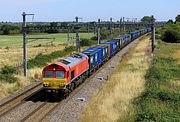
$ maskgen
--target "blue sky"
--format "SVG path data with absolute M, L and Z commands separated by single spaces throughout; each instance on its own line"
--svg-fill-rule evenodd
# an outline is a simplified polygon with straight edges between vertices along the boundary
M 74 20 L 75 16 L 79 16 L 83 18 L 83 21 L 93 21 L 98 19 L 99 18 L 103 20 L 109 20 L 110 17 L 113 17 L 114 20 L 119 20 L 121 16 L 122 17 L 131 18 L 136 18 L 140 19 L 141 18 L 145 15 L 154 15 L 157 20 L 161 20 L 174 19 L 178 13 L 179 15 L 180 13 L 180 1 L 178 0 L 124 0 L 0 0 L 0 21 L 22 21 L 22 17 L 21 15 L 23 11 L 27 12 L 28 13 L 34 13 L 35 15 L 34 21 L 70 21 Z M 30 21 L 32 20 L 29 16 L 28 20 Z

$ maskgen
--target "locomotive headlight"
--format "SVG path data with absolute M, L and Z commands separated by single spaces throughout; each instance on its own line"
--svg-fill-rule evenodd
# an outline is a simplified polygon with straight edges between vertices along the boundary
M 47 84 L 43 84 L 44 87 L 49 87 L 51 85 Z

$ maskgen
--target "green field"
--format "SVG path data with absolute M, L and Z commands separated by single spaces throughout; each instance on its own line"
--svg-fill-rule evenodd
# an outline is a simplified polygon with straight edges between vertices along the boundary
M 22 37 L 23 39 L 22 35 L 1 35 L 0 38 L 0 46 L 1 48 L 8 47 L 21 47 L 23 44 Z M 67 35 L 65 32 L 64 34 L 60 33 L 58 34 L 49 34 L 33 35 L 27 35 L 27 38 L 55 38 L 55 41 L 52 43 L 58 44 L 67 43 Z M 35 46 L 41 44 L 41 45 L 45 45 L 51 42 L 52 41 L 54 40 L 52 39 L 47 39 L 45 40 L 28 40 L 28 46 Z M 80 38 L 89 38 L 93 36 L 95 34 L 91 33 L 81 33 L 79 34 Z M 75 42 L 75 33 L 71 33 L 70 36 L 71 40 L 69 41 L 74 42 Z

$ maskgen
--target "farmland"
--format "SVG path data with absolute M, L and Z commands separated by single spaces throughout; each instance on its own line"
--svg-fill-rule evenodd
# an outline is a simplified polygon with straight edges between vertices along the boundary
M 15 47 L 22 47 L 23 43 L 22 40 L 22 35 L 1 35 L 0 38 L 0 48 Z M 54 42 L 52 43 L 55 44 L 60 44 L 67 43 L 67 34 L 63 34 L 61 33 L 59 34 L 48 34 L 32 35 L 28 35 L 27 38 L 55 38 Z M 38 40 L 31 42 L 33 40 L 27 40 L 30 42 L 26 45 L 29 46 L 38 46 L 39 44 L 43 45 L 47 45 L 50 42 L 54 40 L 52 39 L 48 39 L 50 40 L 45 39 L 47 40 Z M 87 34 L 89 33 L 80 33 L 80 38 L 89 38 L 93 36 L 93 34 L 91 33 Z M 75 33 L 70 33 L 70 41 L 74 42 L 75 40 Z
M 22 39 L 22 35 L 17 35 L 15 36 L 0 36 L 0 67 L 2 67 L 4 65 L 15 65 L 21 63 L 22 63 L 23 56 Z M 38 38 L 42 37 L 44 38 L 46 37 L 51 38 L 55 38 L 55 40 L 53 43 L 49 43 L 54 40 L 44 40 L 36 41 L 32 42 L 27 45 L 28 46 L 27 51 L 28 59 L 30 59 L 34 57 L 38 54 L 40 53 L 44 54 L 48 54 L 54 51 L 61 50 L 66 46 L 67 40 L 67 34 L 48 34 L 44 35 L 31 35 L 27 37 L 32 38 Z M 86 33 L 81 33 L 80 36 L 80 38 L 89 38 L 93 36 L 93 35 L 91 32 L 90 34 Z M 70 35 L 72 39 L 71 40 L 72 44 L 76 43 L 75 42 L 75 36 L 74 32 L 73 34 L 71 33 Z

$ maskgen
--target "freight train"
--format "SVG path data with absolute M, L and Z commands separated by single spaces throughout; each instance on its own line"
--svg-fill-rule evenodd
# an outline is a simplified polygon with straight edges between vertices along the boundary
M 130 33 L 108 41 L 89 48 L 79 53 L 76 53 L 65 58 L 64 59 L 44 67 L 43 72 L 42 70 L 43 86 L 44 91 L 52 93 L 58 93 L 66 95 L 73 91 L 77 86 L 83 82 L 106 62 L 118 52 L 123 48 L 129 44 L 131 42 L 141 36 L 151 31 L 151 28 L 146 28 L 134 32 L 130 32 Z

